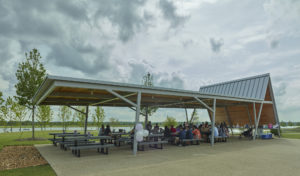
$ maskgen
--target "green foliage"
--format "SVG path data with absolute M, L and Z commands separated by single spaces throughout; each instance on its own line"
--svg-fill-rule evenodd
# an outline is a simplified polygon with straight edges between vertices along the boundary
M 69 121 L 71 117 L 72 113 L 69 107 L 65 106 L 60 106 L 59 110 L 59 114 L 58 116 L 59 118 L 62 122 L 62 126 L 64 131 L 68 130 L 67 129 L 67 121 Z
M 25 54 L 26 61 L 24 62 L 19 63 L 16 75 L 18 82 L 15 86 L 17 95 L 15 98 L 17 99 L 19 104 L 29 107 L 33 107 L 32 99 L 39 87 L 42 83 L 46 75 L 46 70 L 45 70 L 43 65 L 40 61 L 41 57 L 40 54 L 37 49 L 34 49 L 28 53 L 30 54 L 26 53 Z
M 21 132 L 22 122 L 26 117 L 27 114 L 26 107 L 19 104 L 20 103 L 14 102 L 13 101 L 11 109 L 14 114 L 14 120 L 18 122 L 20 130 Z
M 199 116 L 196 109 L 193 111 L 191 118 L 192 117 L 190 124 L 191 123 L 195 123 L 199 122 Z
M 79 126 L 83 128 L 84 126 L 85 121 L 86 117 L 86 115 L 82 113 L 80 113 L 83 112 L 85 113 L 86 112 L 86 108 L 84 107 L 74 107 L 79 110 L 82 111 L 80 112 L 76 111 L 74 114 L 75 115 Z
M 98 127 L 98 131 L 101 126 L 105 118 L 105 113 L 103 108 L 98 106 L 97 106 L 95 110 L 95 114 L 92 115 L 94 116 L 92 116 L 94 124 Z
M 275 135 L 278 136 L 279 134 L 278 135 L 278 130 L 276 129 L 271 129 L 270 132 Z M 280 128 L 280 134 L 282 134 L 282 130 Z
M 153 75 L 152 75 L 149 73 L 147 73 L 147 74 L 143 76 L 143 85 L 147 86 L 148 87 L 152 87 L 154 86 L 153 79 Z M 146 110 L 148 114 L 148 116 L 149 116 L 153 115 L 157 110 L 158 108 L 157 107 L 153 107 L 149 108 L 151 107 L 145 108 L 147 107 L 141 107 L 141 113 L 146 114 Z
M 46 124 L 47 126 L 52 119 L 53 113 L 53 111 L 52 111 L 50 106 L 42 105 L 43 106 L 38 106 L 37 111 L 37 119 L 40 125 L 42 131 L 43 126 L 45 128 L 46 128 Z
M 51 167 L 51 166 L 47 164 L 47 165 L 34 166 L 30 167 L 23 168 L 13 169 L 8 170 L 0 171 L 0 175 L 11 176 L 22 176 L 26 175 L 35 176 L 56 176 L 55 172 L 54 171 Z
M 12 98 L 10 97 L 8 97 L 4 105 L 2 106 L 1 107 L 1 113 L 4 121 L 7 121 L 10 125 L 10 129 L 12 133 L 12 122 L 14 119 L 14 115 L 12 109 L 13 103 L 14 103 Z
M 4 101 L 3 96 L 3 94 L 0 90 L 0 107 L 2 105 Z
M 173 117 L 167 116 L 166 120 L 163 122 L 163 126 L 168 126 L 169 127 L 173 125 L 174 127 L 177 126 L 177 122 L 175 118 Z
M 110 125 L 114 126 L 119 125 L 119 120 L 113 117 L 109 118 L 109 121 Z

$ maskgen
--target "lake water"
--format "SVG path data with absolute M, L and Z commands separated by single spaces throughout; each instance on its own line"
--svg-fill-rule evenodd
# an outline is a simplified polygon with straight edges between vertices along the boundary
M 62 131 L 62 127 L 46 127 L 48 128 L 43 129 L 43 131 Z M 127 132 L 131 130 L 133 128 L 129 127 L 111 127 L 112 132 L 113 131 L 115 130 L 116 132 L 120 129 L 124 129 Z M 81 127 L 68 127 L 67 129 L 68 131 L 72 131 L 76 130 L 78 131 L 85 130 Z M 10 128 L 0 128 L 0 133 L 9 132 L 10 132 Z M 97 127 L 87 127 L 88 132 L 89 131 L 93 131 L 98 130 Z M 22 128 L 22 132 L 28 131 L 32 131 L 32 128 Z M 20 132 L 20 129 L 18 128 L 12 128 L 12 132 Z M 37 128 L 36 126 L 35 131 L 41 131 L 41 128 Z

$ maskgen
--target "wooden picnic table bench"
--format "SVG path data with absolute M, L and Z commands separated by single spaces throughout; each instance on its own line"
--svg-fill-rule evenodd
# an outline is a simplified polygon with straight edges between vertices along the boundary
M 161 149 L 163 149 L 163 144 L 165 144 L 169 142 L 167 141 L 145 141 L 141 142 L 138 142 L 138 150 L 143 151 L 144 151 L 144 146 L 147 145 L 152 148 Z M 160 147 L 156 147 L 159 145 L 160 145 Z M 155 147 L 152 147 L 153 144 Z M 139 147 L 141 146 L 142 148 Z
M 47 139 L 53 142 L 53 145 L 57 146 L 56 145 L 56 139 L 57 141 L 56 137 L 57 135 L 68 134 L 73 134 L 75 133 L 49 133 L 49 135 L 53 135 L 53 138 L 51 139 Z M 80 134 L 81 133 L 77 133 L 75 134 Z
M 129 137 L 120 137 L 122 138 L 118 138 L 115 142 L 115 145 L 118 146 L 122 145 L 121 144 L 121 142 L 125 143 L 128 142 L 132 142 L 132 139 Z
M 100 149 L 105 149 L 105 153 L 104 150 L 101 150 L 101 153 L 106 154 L 108 154 L 108 148 L 113 147 L 115 146 L 112 144 L 105 144 L 97 143 L 95 144 L 83 145 L 75 146 L 71 146 L 70 149 L 72 150 L 72 154 L 73 154 L 78 157 L 80 157 L 80 151 L 82 150 L 93 149 L 97 149 L 97 152 L 100 152 Z
M 193 138 L 194 139 L 181 139 L 180 142 L 183 146 L 186 146 L 187 144 L 187 142 L 191 142 L 192 146 L 194 141 L 196 142 L 196 145 L 200 145 L 200 143 L 201 139 L 197 139 Z
M 227 140 L 228 136 L 214 136 L 214 140 L 215 138 L 214 142 L 227 142 Z M 211 136 L 208 137 L 208 143 L 210 140 Z

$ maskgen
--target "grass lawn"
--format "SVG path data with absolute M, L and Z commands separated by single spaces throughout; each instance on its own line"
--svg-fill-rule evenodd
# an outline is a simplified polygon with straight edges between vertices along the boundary
M 24 168 L 14 169 L 10 170 L 0 171 L 0 175 L 7 176 L 22 176 L 26 175 L 35 176 L 54 176 L 56 175 L 51 166 L 47 164 L 48 165 L 43 165 L 30 167 Z
M 34 136 L 38 139 L 42 138 L 46 140 L 33 140 L 35 141 L 29 140 L 19 140 L 22 139 L 31 138 L 32 134 L 31 132 L 25 132 L 19 133 L 21 132 L 7 133 L 0 133 L 0 152 L 4 146 L 19 145 L 25 145 L 44 144 L 48 144 L 52 143 L 46 139 L 54 137 L 49 135 L 50 132 L 62 132 L 60 131 L 36 131 Z M 23 175 L 40 176 L 55 176 L 55 172 L 53 170 L 50 165 L 40 165 L 42 166 L 38 166 L 23 168 L 15 169 L 0 171 L 0 175 L 7 176 L 19 176 Z M 97 131 L 93 131 L 92 134 L 97 135 Z M 80 131 L 78 131 L 82 134 L 84 132 Z M 71 132 L 73 131 L 68 131 Z
M 297 139 L 300 139 L 300 133 L 283 133 L 281 134 L 283 138 Z

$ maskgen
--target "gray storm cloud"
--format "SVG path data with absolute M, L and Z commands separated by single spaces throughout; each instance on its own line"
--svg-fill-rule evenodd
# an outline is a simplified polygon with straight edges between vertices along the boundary
M 160 0 L 159 3 L 159 7 L 160 7 L 164 17 L 166 19 L 169 21 L 170 21 L 170 26 L 174 28 L 178 27 L 180 25 L 184 24 L 184 23 L 187 19 L 187 17 L 178 15 L 176 12 L 176 8 L 172 1 L 164 0 Z
M 224 43 L 223 39 L 219 39 L 219 40 L 212 38 L 210 38 L 210 43 L 212 51 L 216 53 L 219 53 L 221 49 L 224 44 Z

